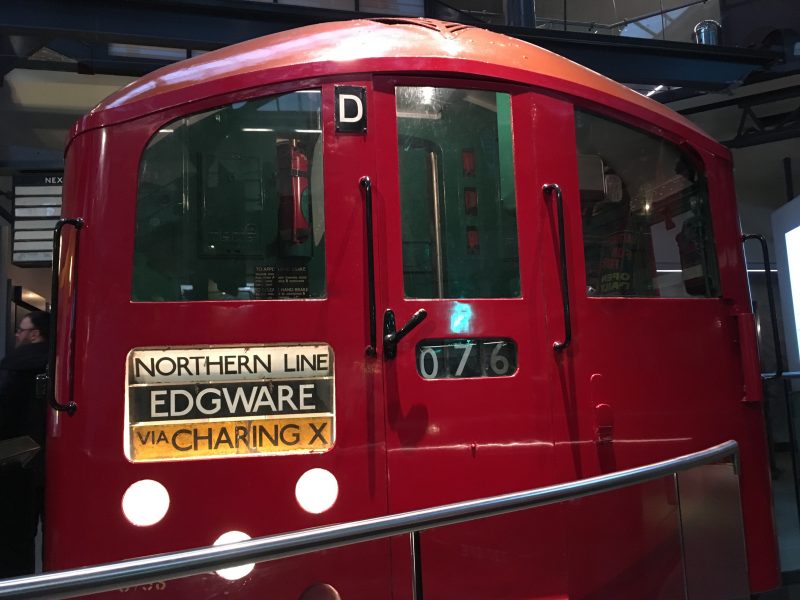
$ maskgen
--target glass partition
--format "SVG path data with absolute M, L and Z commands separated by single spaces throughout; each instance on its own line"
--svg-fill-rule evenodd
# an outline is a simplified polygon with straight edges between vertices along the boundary
M 686 581 L 682 563 L 680 516 L 680 505 L 674 476 L 667 476 L 660 479 L 635 486 L 579 499 L 566 504 L 567 548 L 570 598 L 615 598 L 682 599 Z M 605 455 L 610 448 L 601 446 L 600 451 Z
M 715 464 L 704 465 L 676 475 L 680 501 L 682 533 L 687 590 L 687 598 L 692 600 L 750 599 L 740 496 L 739 480 L 736 463 L 728 461 Z

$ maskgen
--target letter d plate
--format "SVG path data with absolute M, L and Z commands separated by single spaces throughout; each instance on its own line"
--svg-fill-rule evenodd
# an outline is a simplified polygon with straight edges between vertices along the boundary
M 358 86 L 335 86 L 335 109 L 336 131 L 343 133 L 366 133 L 367 129 L 367 121 L 366 88 Z

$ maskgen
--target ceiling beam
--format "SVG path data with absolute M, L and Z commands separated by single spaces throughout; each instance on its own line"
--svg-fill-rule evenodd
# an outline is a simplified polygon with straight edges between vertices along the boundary
M 498 31 L 537 44 L 622 83 L 662 85 L 670 87 L 686 87 L 701 90 L 716 90 L 740 83 L 753 71 L 765 69 L 775 63 L 779 56 L 772 52 L 656 40 L 644 40 L 635 38 L 575 32 L 532 30 L 518 28 L 496 27 Z
M 24 35 L 48 35 L 56 37 L 71 37 L 98 42 L 115 42 L 210 50 L 249 39 L 292 28 L 324 21 L 363 18 L 359 13 L 294 6 L 282 4 L 249 2 L 240 0 L 162 0 L 158 1 L 134 0 L 113 3 L 102 0 L 83 0 L 66 3 L 60 0 L 3 0 L 4 9 L 0 15 L 0 31 Z
M 114 42 L 209 50 L 256 37 L 318 22 L 377 16 L 351 11 L 341 11 L 241 0 L 129 0 L 123 3 L 111 3 L 104 0 L 85 0 L 66 3 L 60 0 L 3 0 L 3 10 L 0 14 L 0 31 L 6 35 L 22 35 L 77 39 L 100 45 Z M 770 52 L 572 32 L 546 31 L 528 28 L 494 26 L 486 24 L 481 26 L 528 41 L 553 51 L 623 83 L 685 87 L 701 90 L 717 90 L 742 81 L 753 71 L 770 67 L 779 56 Z M 126 68 L 124 63 L 105 62 L 99 57 L 96 63 L 81 61 L 84 66 L 97 72 L 121 73 L 114 68 Z M 131 65 L 127 74 L 139 74 L 147 65 Z M 458 13 L 450 17 L 461 19 Z

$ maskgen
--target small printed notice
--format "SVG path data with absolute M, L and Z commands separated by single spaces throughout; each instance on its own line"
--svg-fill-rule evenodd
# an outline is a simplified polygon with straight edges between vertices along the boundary
M 308 265 L 286 267 L 278 266 L 255 266 L 255 299 L 297 299 L 309 297 L 309 278 Z
M 126 455 L 133 461 L 175 460 L 219 456 L 325 452 L 335 443 L 333 357 L 329 345 L 310 345 L 151 349 L 134 349 L 129 353 L 127 368 L 127 414 Z

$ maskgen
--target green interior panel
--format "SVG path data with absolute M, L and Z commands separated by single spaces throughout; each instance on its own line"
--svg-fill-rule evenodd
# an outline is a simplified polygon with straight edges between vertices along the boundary
M 420 87 L 397 87 L 397 100 L 399 164 L 405 292 L 407 297 L 446 298 L 514 297 L 520 295 L 510 98 L 508 94 L 484 91 Z

